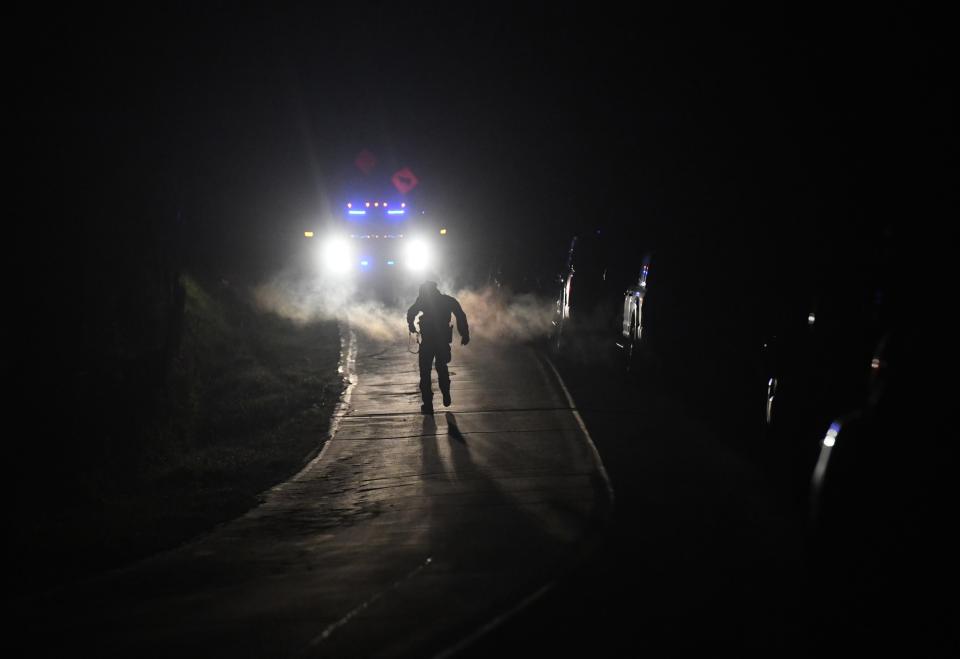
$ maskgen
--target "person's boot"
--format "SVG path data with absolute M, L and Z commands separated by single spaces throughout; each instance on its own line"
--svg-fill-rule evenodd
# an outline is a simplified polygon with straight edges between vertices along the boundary
M 451 396 L 450 394 L 451 382 L 448 374 L 445 372 L 440 375 L 438 383 L 442 396 L 443 405 L 448 408 L 451 404 Z

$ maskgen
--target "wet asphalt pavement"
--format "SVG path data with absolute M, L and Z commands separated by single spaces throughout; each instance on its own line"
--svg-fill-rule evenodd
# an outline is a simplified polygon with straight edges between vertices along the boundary
M 345 345 L 345 373 L 352 382 L 335 422 L 335 435 L 318 458 L 292 480 L 273 489 L 261 506 L 187 545 L 113 573 L 42 596 L 23 607 L 28 619 L 17 633 L 36 657 L 58 655 L 147 657 L 428 656 L 456 649 L 461 641 L 580 562 L 597 542 L 611 508 L 608 486 L 597 459 L 548 364 L 527 346 L 505 351 L 478 340 L 465 348 L 455 347 L 451 372 L 455 405 L 430 417 L 419 414 L 416 359 L 401 342 L 379 343 L 351 334 Z

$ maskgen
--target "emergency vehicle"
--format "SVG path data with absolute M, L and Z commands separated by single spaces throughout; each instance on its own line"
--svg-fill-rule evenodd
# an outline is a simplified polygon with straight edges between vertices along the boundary
M 304 231 L 304 238 L 310 242 L 310 256 L 315 268 L 328 281 L 361 284 L 380 290 L 417 283 L 428 277 L 437 277 L 444 264 L 443 257 L 448 230 L 428 216 L 425 211 L 415 209 L 405 200 L 380 197 L 343 202 L 332 221 L 322 228 L 312 228 Z

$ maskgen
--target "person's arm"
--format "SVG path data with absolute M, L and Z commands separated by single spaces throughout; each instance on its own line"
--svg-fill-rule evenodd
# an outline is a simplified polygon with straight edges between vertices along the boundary
M 458 301 L 454 299 L 452 311 L 453 315 L 455 316 L 458 334 L 461 336 L 461 345 L 467 345 L 470 340 L 470 335 L 468 323 L 466 315 Z
M 421 309 L 421 299 L 418 297 L 408 310 L 407 313 L 407 318 L 408 328 L 411 333 L 416 333 L 417 330 L 414 322 Z

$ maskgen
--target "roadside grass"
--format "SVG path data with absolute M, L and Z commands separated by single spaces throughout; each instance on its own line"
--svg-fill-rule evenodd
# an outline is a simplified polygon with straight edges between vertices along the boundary
M 182 275 L 183 305 L 177 342 L 161 385 L 130 392 L 95 376 L 77 396 L 84 401 L 84 427 L 78 430 L 91 450 L 52 486 L 61 494 L 42 510 L 28 511 L 13 535 L 14 555 L 31 568 L 14 580 L 13 590 L 45 588 L 125 564 L 175 546 L 256 506 L 262 492 L 293 475 L 318 453 L 344 384 L 338 370 L 340 339 L 335 321 L 298 324 L 274 315 L 259 313 L 251 306 L 242 286 Z M 135 417 L 135 423 L 117 422 Z

